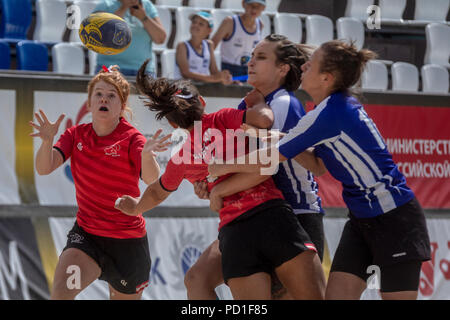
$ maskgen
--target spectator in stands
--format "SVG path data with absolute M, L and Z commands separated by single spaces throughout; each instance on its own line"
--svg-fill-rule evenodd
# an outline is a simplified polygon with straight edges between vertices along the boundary
M 222 42 L 220 50 L 221 52 L 222 70 L 229 70 L 233 77 L 238 77 L 244 81 L 247 74 L 247 65 L 250 59 L 253 49 L 262 38 L 261 32 L 264 27 L 259 17 L 265 8 L 265 0 L 243 0 L 242 4 L 245 11 L 243 14 L 225 18 L 212 38 L 215 48 Z
M 213 28 L 213 23 L 210 13 L 201 11 L 190 16 L 192 22 L 190 27 L 191 39 L 177 44 L 176 51 L 176 62 L 174 79 L 178 79 L 183 78 L 206 82 L 221 83 L 227 85 L 232 83 L 231 73 L 227 70 L 219 71 L 216 64 L 214 53 L 214 46 L 211 40 L 207 40 Z
M 127 76 L 135 76 L 139 68 L 145 60 L 152 57 L 152 42 L 159 44 L 163 43 L 166 37 L 166 33 L 158 16 L 157 10 L 150 0 L 102 0 L 95 9 L 94 12 L 108 12 L 113 13 L 123 18 L 128 24 L 132 31 L 132 40 L 130 45 L 124 52 L 114 55 L 97 55 L 97 61 L 96 72 L 99 71 L 102 65 L 118 65 L 122 73 Z M 155 61 L 151 62 L 147 70 L 150 74 L 155 75 Z
M 310 60 L 302 66 L 302 87 L 310 96 L 317 107 L 300 120 L 271 150 L 272 157 L 283 161 L 309 152 L 308 148 L 314 146 L 314 155 L 320 158 L 332 176 L 341 182 L 343 187 L 342 196 L 349 210 L 349 219 L 345 225 L 332 264 L 326 292 L 326 299 L 360 299 L 362 293 L 366 288 L 369 277 L 368 268 L 375 265 L 382 299 L 417 299 L 422 262 L 430 259 L 430 242 L 424 213 L 412 190 L 407 186 L 406 179 L 393 160 L 381 135 L 359 101 L 351 96 L 350 90 L 359 80 L 367 62 L 377 56 L 371 51 L 366 49 L 358 50 L 354 45 L 335 40 L 324 43 L 315 51 Z M 215 165 L 209 168 L 212 177 L 235 172 L 235 168 L 229 165 Z M 259 170 L 258 166 L 247 166 Z M 269 150 L 262 150 L 263 155 Z
M 42 142 L 36 155 L 35 165 L 38 175 L 49 175 L 70 158 L 78 206 L 75 224 L 68 234 L 67 244 L 60 256 L 55 272 L 51 298 L 60 300 L 73 299 L 97 278 L 108 281 L 111 299 L 140 299 L 143 290 L 148 284 L 151 261 L 144 218 L 140 214 L 133 218 L 122 214 L 114 208 L 117 195 L 126 191 L 139 196 L 139 177 L 148 184 L 158 179 L 159 167 L 153 151 L 166 151 L 168 136 L 158 140 L 160 132 L 146 141 L 145 137 L 124 118 L 131 110 L 127 105 L 130 85 L 120 72 L 112 68 L 104 68 L 88 83 L 88 110 L 92 115 L 92 123 L 80 124 L 67 129 L 54 145 L 53 140 L 65 115 L 60 116 L 55 122 L 50 122 L 42 110 L 35 114 L 36 123 L 30 121 L 30 125 L 38 131 L 30 136 L 41 138 Z M 79 286 L 71 287 L 67 285 L 74 272 L 68 272 L 70 266 L 77 266 L 79 270 Z

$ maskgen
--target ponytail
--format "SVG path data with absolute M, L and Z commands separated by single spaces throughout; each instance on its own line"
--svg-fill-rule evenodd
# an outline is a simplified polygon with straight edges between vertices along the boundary
M 377 57 L 376 53 L 367 49 L 358 50 L 353 42 L 349 44 L 339 40 L 332 40 L 321 45 L 322 55 L 320 72 L 327 72 L 332 73 L 335 77 L 335 82 L 333 92 L 340 91 L 349 91 L 360 79 L 364 69 L 368 61 Z
M 136 86 L 139 92 L 149 99 L 144 101 L 144 105 L 150 110 L 156 112 L 156 119 L 159 120 L 165 118 L 182 128 L 187 129 L 191 127 L 195 121 L 201 120 L 203 112 L 203 106 L 199 98 L 199 92 L 189 81 L 183 80 L 170 80 L 166 78 L 161 78 L 155 79 L 148 76 L 145 72 L 149 60 L 146 60 L 139 70 L 136 79 Z

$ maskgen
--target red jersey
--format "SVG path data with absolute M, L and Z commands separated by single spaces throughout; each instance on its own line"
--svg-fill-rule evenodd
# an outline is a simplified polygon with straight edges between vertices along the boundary
M 115 130 L 110 135 L 99 137 L 93 129 L 92 123 L 77 125 L 66 130 L 61 136 L 54 147 L 62 153 L 64 161 L 71 158 L 71 168 L 76 190 L 76 197 L 78 205 L 77 220 L 78 224 L 89 233 L 100 236 L 114 238 L 139 238 L 145 236 L 146 232 L 144 218 L 140 215 L 135 217 L 129 216 L 114 208 L 116 199 L 124 194 L 136 197 L 140 196 L 139 181 L 141 166 L 141 152 L 146 141 L 143 135 L 122 117 Z
M 236 136 L 240 135 L 234 133 L 238 128 L 243 136 L 243 132 L 240 128 L 246 110 L 239 110 L 227 108 L 211 114 L 203 114 L 201 124 L 201 137 L 199 131 L 195 125 L 182 149 L 169 160 L 165 171 L 160 180 L 161 186 L 166 190 L 171 192 L 176 190 L 184 178 L 193 183 L 200 180 L 205 180 L 208 175 L 208 165 L 204 161 L 209 162 L 211 157 L 224 160 L 233 159 L 238 156 L 245 154 L 245 139 L 241 140 L 242 144 L 236 143 Z M 219 213 L 220 218 L 219 229 L 239 216 L 253 208 L 269 200 L 276 199 L 284 199 L 282 194 L 276 187 L 272 179 L 271 177 L 260 184 L 250 189 L 236 193 L 223 199 L 223 207 Z M 208 182 L 208 188 L 209 192 L 217 183 L 219 183 L 231 175 L 226 175 L 213 182 Z

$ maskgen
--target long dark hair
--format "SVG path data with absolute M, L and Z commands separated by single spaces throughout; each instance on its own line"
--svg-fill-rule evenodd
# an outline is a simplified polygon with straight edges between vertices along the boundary
M 199 93 L 196 87 L 186 80 L 170 80 L 166 78 L 159 78 L 155 79 L 147 75 L 145 72 L 149 59 L 143 63 L 138 72 L 136 79 L 136 86 L 139 92 L 147 97 L 144 103 L 149 110 L 157 112 L 156 117 L 157 120 L 164 118 L 184 129 L 188 129 L 197 121 L 201 120 L 204 108 L 199 98 Z
M 301 66 L 308 61 L 311 55 L 313 48 L 306 45 L 297 44 L 289 40 L 285 36 L 277 34 L 271 34 L 267 36 L 263 39 L 270 42 L 276 42 L 278 43 L 275 50 L 275 54 L 277 58 L 276 63 L 280 64 L 282 63 L 290 65 L 290 69 L 286 76 L 284 85 L 288 91 L 294 91 L 298 89 L 301 83 L 301 79 L 302 73 Z

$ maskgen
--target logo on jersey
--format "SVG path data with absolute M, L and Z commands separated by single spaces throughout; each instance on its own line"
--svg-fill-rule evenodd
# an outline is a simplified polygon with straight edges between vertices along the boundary
M 120 149 L 120 145 L 116 144 L 113 145 L 105 148 L 104 147 L 105 155 L 113 156 L 111 157 L 117 157 L 121 155 L 119 153 Z
M 84 239 L 85 238 L 81 235 L 77 233 L 71 233 L 69 236 L 71 244 L 72 243 L 82 244 Z
M 81 151 L 82 151 L 83 147 L 82 143 L 80 141 L 77 145 L 78 150 Z

